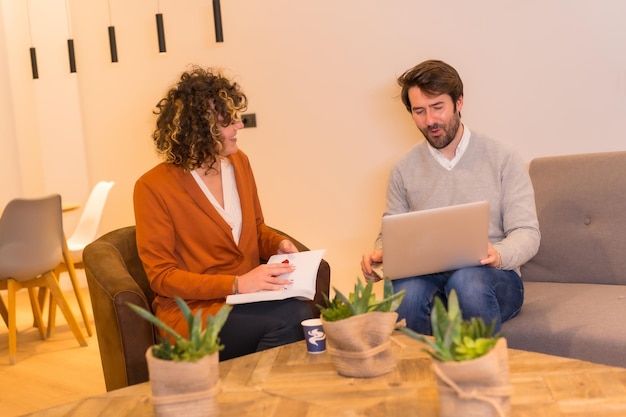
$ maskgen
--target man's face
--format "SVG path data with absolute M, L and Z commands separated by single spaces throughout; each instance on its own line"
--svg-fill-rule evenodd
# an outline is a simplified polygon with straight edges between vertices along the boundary
M 411 106 L 411 115 L 416 125 L 430 144 L 436 149 L 442 149 L 449 145 L 455 138 L 459 132 L 460 124 L 460 113 L 463 103 L 463 97 L 459 97 L 456 103 L 456 110 L 450 95 L 444 94 L 433 96 L 426 95 L 419 87 L 411 87 L 408 91 L 408 95 Z

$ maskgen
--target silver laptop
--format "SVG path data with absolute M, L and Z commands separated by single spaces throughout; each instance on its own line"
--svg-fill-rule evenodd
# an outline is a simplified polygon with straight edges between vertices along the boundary
M 487 255 L 489 224 L 489 206 L 487 201 L 472 203 L 384 216 L 382 220 L 383 254 L 383 264 L 373 265 L 375 272 L 381 276 L 396 279 L 447 271 L 480 264 L 480 260 Z

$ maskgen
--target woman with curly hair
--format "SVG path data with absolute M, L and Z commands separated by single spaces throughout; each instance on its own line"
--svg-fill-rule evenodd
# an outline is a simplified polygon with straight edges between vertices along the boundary
M 247 99 L 238 84 L 227 79 L 218 70 L 195 67 L 181 75 L 180 79 L 156 106 L 156 128 L 152 136 L 157 150 L 164 160 L 142 176 L 135 184 L 134 203 L 138 250 L 152 289 L 156 295 L 153 305 L 157 317 L 182 334 L 186 334 L 186 323 L 174 300 L 177 295 L 186 300 L 195 313 L 201 308 L 204 316 L 217 313 L 229 294 L 282 289 L 290 282 L 279 275 L 293 271 L 289 264 L 260 264 L 260 259 L 268 259 L 272 254 L 298 252 L 294 244 L 265 225 L 252 170 L 247 156 L 237 147 L 237 132 L 244 127 L 239 114 L 247 109 Z M 306 302 L 296 299 L 235 305 L 219 336 L 226 349 L 220 352 L 220 361 L 303 339 L 300 321 L 313 316 Z

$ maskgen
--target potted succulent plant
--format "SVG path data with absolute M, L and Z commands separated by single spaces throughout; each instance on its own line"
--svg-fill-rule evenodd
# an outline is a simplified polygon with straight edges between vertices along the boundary
M 340 375 L 351 377 L 374 377 L 391 371 L 396 365 L 395 358 L 390 349 L 390 336 L 396 326 L 398 315 L 396 311 L 404 297 L 405 291 L 394 293 L 390 279 L 384 279 L 384 291 L 382 300 L 377 301 L 373 289 L 373 281 L 369 281 L 365 287 L 358 278 L 354 291 L 347 297 L 335 288 L 335 297 L 332 301 L 325 297 L 326 306 L 320 306 L 322 324 L 327 337 L 327 349 L 333 360 L 334 367 Z
M 177 297 L 176 301 L 188 325 L 188 337 L 185 338 L 148 311 L 131 303 L 127 304 L 143 318 L 149 321 L 163 331 L 166 337 L 161 337 L 159 342 L 148 349 L 146 354 L 152 393 L 152 399 L 156 417 L 190 416 L 197 417 L 210 417 L 219 415 L 216 398 L 219 378 L 219 352 L 224 346 L 220 344 L 219 333 L 233 307 L 225 304 L 214 317 L 209 315 L 204 324 L 200 310 L 194 315 L 185 301 Z
M 433 357 L 432 369 L 437 379 L 441 417 L 463 416 L 470 417 L 508 416 L 510 412 L 510 397 L 511 393 L 506 338 L 494 333 L 494 322 L 487 326 L 481 318 L 463 319 L 456 292 L 452 290 L 448 297 L 447 310 L 440 298 L 435 299 L 431 317 L 432 338 L 417 333 L 405 327 L 397 327 L 404 333 L 428 345 L 425 350 Z

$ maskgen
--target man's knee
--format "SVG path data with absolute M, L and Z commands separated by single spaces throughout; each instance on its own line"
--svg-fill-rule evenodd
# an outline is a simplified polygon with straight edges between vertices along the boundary
M 493 289 L 490 284 L 490 280 L 487 271 L 482 267 L 473 267 L 469 268 L 465 268 L 455 271 L 447 282 L 446 291 L 449 294 L 453 288 L 459 296 L 475 298 L 476 297 L 480 298 L 489 294 Z

